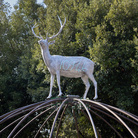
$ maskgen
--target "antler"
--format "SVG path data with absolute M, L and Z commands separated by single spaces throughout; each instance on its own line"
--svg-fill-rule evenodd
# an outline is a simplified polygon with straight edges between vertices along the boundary
M 41 35 L 40 33 L 40 36 L 37 36 L 34 31 L 33 28 L 37 27 L 38 25 L 36 27 L 36 22 L 35 24 L 32 28 L 32 32 L 34 35 L 36 37 L 40 39 L 44 39 L 43 38 Z
M 54 38 L 60 34 L 66 22 L 66 17 L 64 22 L 63 26 L 60 18 L 58 15 L 58 17 L 59 21 L 61 26 L 58 33 L 57 34 L 50 37 L 49 38 L 49 39 L 53 39 Z

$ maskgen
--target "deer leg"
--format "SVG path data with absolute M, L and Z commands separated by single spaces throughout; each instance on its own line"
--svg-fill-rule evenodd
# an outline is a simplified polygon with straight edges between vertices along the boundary
M 62 94 L 60 84 L 60 75 L 59 71 L 56 73 L 57 77 L 57 81 L 59 89 L 59 95 L 57 96 L 61 96 Z
M 52 89 L 54 81 L 55 75 L 51 74 L 51 77 L 50 88 L 49 96 L 46 98 L 51 98 L 52 94 Z
M 84 83 L 86 87 L 85 94 L 84 92 L 83 98 L 86 99 L 87 94 L 90 87 L 90 84 L 87 76 L 83 76 L 85 77 L 81 77 L 81 78 Z
M 93 83 L 95 88 L 95 97 L 92 99 L 97 99 L 98 98 L 97 91 L 97 83 L 93 75 L 94 74 L 88 74 L 88 76 Z

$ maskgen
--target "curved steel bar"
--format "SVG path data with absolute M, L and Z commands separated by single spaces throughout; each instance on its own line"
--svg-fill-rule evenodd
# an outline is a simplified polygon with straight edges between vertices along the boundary
M 119 123 L 122 124 L 118 119 L 111 115 L 101 110 L 102 109 L 104 108 L 100 107 L 100 109 L 96 108 L 97 106 L 96 107 L 92 106 L 90 108 L 98 111 L 102 113 L 115 120 Z M 120 114 L 115 112 L 117 115 L 122 117 L 123 118 L 124 118 L 129 121 L 132 122 L 132 123 L 137 125 L 137 123 L 130 119 L 125 117 L 126 116 L 120 115 Z M 134 130 L 133 132 L 137 137 L 138 135 Z M 98 105 L 98 107 L 99 107 L 99 106 Z
M 134 120 L 130 120 L 132 119 L 126 117 L 126 116 L 121 115 L 117 113 L 118 115 L 127 120 L 138 126 L 138 122 L 137 124 Z
M 119 122 L 120 124 L 120 121 L 113 116 L 108 113 L 105 112 L 100 109 L 99 109 L 95 107 L 89 107 L 91 108 L 98 111 L 102 113 L 115 120 Z
M 138 125 L 138 123 L 133 120 L 129 118 L 124 115 L 119 114 L 119 113 L 114 111 L 117 115 L 131 122 L 136 125 Z M 102 109 L 103 109 L 103 108 L 99 106 L 94 105 L 90 107 L 92 108 L 101 112 L 102 112 L 107 115 L 107 113 L 104 113 L 106 112 L 99 110 Z M 109 113 L 108 115 L 110 116 Z M 99 107 L 100 109 L 98 109 Z M 97 107 L 98 107 L 98 108 L 97 109 Z M 112 118 L 113 118 L 113 117 L 112 116 Z M 116 118 L 116 120 L 117 120 L 117 119 Z M 119 120 L 119 122 L 120 122 L 120 121 Z
M 75 122 L 76 129 L 77 131 L 78 138 L 80 138 L 80 133 L 79 132 L 77 119 L 75 115 L 75 112 L 73 108 L 73 114 Z
M 22 119 L 25 115 L 22 116 L 11 123 L 5 127 L 1 130 L 0 129 L 0 133 L 1 133 L 6 129 L 15 123 Z
M 129 113 L 123 110 L 112 106 L 107 104 L 101 103 L 104 105 L 108 106 L 108 107 L 118 111 L 132 118 L 137 121 L 138 121 L 138 116 L 135 115 L 131 113 Z
M 0 130 L 0 133 L 2 133 L 6 129 L 23 118 L 26 115 L 24 115 L 17 119 L 8 125 L 4 128 L 2 130 Z M 20 114 L 25 112 L 28 111 L 28 109 L 23 111 L 23 112 L 21 111 L 21 113 Z M 44 106 L 41 109 L 48 107 L 49 105 Z M 19 113 L 16 114 L 16 116 L 19 115 Z M 35 111 L 40 110 L 40 108 Z M 31 109 L 34 109 L 31 107 Z M 29 109 L 30 110 L 30 109 Z M 10 119 L 10 118 L 9 118 Z
M 40 108 L 40 107 L 45 105 L 46 104 L 50 103 L 54 101 L 58 101 L 60 99 L 56 99 L 54 100 L 48 100 L 41 104 L 36 107 L 27 114 L 25 116 L 14 128 L 8 136 L 8 138 L 10 138 L 13 134 L 15 131 L 24 120 L 30 115 L 34 112 L 35 112 L 36 109 Z
M 12 113 L 13 112 L 17 111 L 18 110 L 23 110 L 30 107 L 38 105 L 44 102 L 45 101 L 40 101 L 42 102 L 35 103 L 25 106 L 19 108 L 4 114 L 0 116 L 0 118 L 3 118 L 8 115 Z
M 30 108 L 34 106 L 38 105 L 44 102 L 44 101 L 41 102 L 29 105 L 16 109 L 5 114 L 1 116 L 0 117 L 0 118 L 4 118 L 0 120 L 0 124 L 4 122 L 5 122 L 5 120 L 10 118 L 12 114 L 13 116 L 14 114 L 26 109 L 26 108 Z
M 58 109 L 60 107 L 57 107 L 49 116 L 43 123 L 39 129 L 34 137 L 35 138 L 37 138 L 37 136 L 42 128 L 45 124 L 52 116 Z
M 102 110 L 101 109 L 103 109 L 103 108 L 97 105 L 93 105 L 93 103 L 91 107 L 90 105 L 90 108 L 98 111 L 102 113 L 115 120 L 119 123 L 122 124 L 117 118 L 113 116 L 106 112 L 105 112 Z M 120 115 L 120 114 L 115 112 L 117 115 L 122 117 L 123 118 L 124 118 L 129 121 L 132 122 L 132 123 L 137 125 L 137 123 L 133 121 L 133 120 L 122 115 Z M 133 132 L 137 137 L 138 135 L 134 130 Z M 100 108 L 100 109 L 99 109 L 99 108 Z
M 31 110 L 35 108 L 34 107 L 37 107 L 35 106 L 33 107 L 29 107 L 29 109 L 27 106 L 28 109 L 23 108 L 25 109 L 17 112 L 15 110 L 15 113 L 11 115 L 10 116 L 10 117 L 4 119 L 6 120 L 1 123 L 3 123 L 12 118 L 16 116 Z M 39 110 L 45 108 L 47 106 L 44 106 L 38 109 L 36 110 Z M 47 105 L 48 106 L 50 106 L 51 103 Z
M 127 120 L 128 121 L 129 121 L 134 124 L 138 126 L 138 123 L 131 119 L 125 116 L 118 113 L 116 113 L 117 115 Z
M 44 125 L 51 117 L 57 111 L 51 130 L 50 134 L 51 136 L 50 138 L 51 138 L 54 130 L 54 127 L 59 114 L 61 110 L 65 103 L 68 99 L 72 101 L 67 104 L 67 105 L 71 104 L 72 106 L 74 103 L 70 104 L 73 100 L 81 103 L 87 112 L 86 108 L 90 107 L 90 108 L 98 111 L 108 116 L 117 121 L 121 124 L 126 127 L 126 128 L 134 138 L 136 138 L 136 136 L 137 134 L 129 128 L 121 118 L 123 118 L 131 122 L 136 125 L 138 125 L 138 123 L 134 120 L 138 121 L 138 116 L 135 115 L 118 108 L 102 103 L 94 101 L 82 99 L 83 100 L 77 99 L 75 96 L 74 98 L 70 98 L 66 99 L 67 98 L 61 98 L 53 99 L 36 103 L 19 108 L 5 114 L 0 116 L 0 124 L 20 114 L 26 114 L 22 116 L 21 116 L 17 119 L 9 124 L 4 128 L 1 131 L 0 129 L 0 133 L 2 132 L 9 127 L 14 124 L 16 125 L 9 135 L 8 138 L 10 138 L 19 126 L 28 116 L 37 111 L 42 109 L 53 105 L 58 101 L 62 102 L 60 106 L 51 114 L 48 117 L 45 121 L 41 126 L 37 132 L 35 136 L 37 136 Z M 35 117 L 23 126 L 14 136 L 15 137 L 28 125 L 36 118 L 45 113 L 47 109 L 48 110 L 51 110 L 48 108 Z M 119 136 L 121 136 L 119 132 L 102 117 L 98 114 L 92 110 L 89 110 L 96 115 L 109 125 L 118 135 Z M 60 120 L 58 127 L 56 136 L 57 135 L 58 137 L 58 134 L 61 122 L 63 117 L 62 118 L 62 114 Z M 91 122 L 92 116 L 90 119 L 88 112 L 87 113 L 86 115 L 89 119 Z M 88 103 L 88 107 L 85 108 L 85 103 Z M 17 125 L 15 124 L 17 121 Z M 53 106 L 52 110 L 54 108 Z M 64 112 L 61 113 L 64 114 Z M 64 111 L 65 107 L 63 110 Z M 27 112 L 28 111 L 30 112 Z M 28 113 L 25 113 L 26 112 Z M 120 113 L 122 114 L 119 114 Z M 91 123 L 92 125 L 92 122 Z M 93 128 L 93 125 L 92 126 Z
M 25 109 L 30 110 L 38 105 L 42 104 L 43 103 L 47 101 L 41 101 L 41 102 L 36 103 L 22 107 L 19 108 L 9 112 L 0 116 L 0 118 L 3 118 L 0 120 L 0 124 L 4 122 L 10 118 L 11 118 L 11 116 L 14 117 L 15 113 L 16 113 L 20 112 L 20 114 L 22 110 L 23 112 Z M 56 100 L 61 100 L 61 98 L 57 98 Z M 63 97 L 62 99 L 64 99 Z M 48 101 L 50 100 L 46 100 Z M 54 100 L 55 100 L 55 99 L 54 98 Z M 52 101 L 52 100 L 51 99 L 51 101 Z M 29 109 L 27 109 L 27 108 L 28 108 Z M 12 115 L 13 115 L 14 116 L 12 116 Z
M 87 113 L 86 113 L 81 109 L 80 111 L 84 114 L 86 118 L 90 121 L 90 119 Z M 99 132 L 97 131 L 98 136 L 101 138 L 102 138 Z
M 82 101 L 86 102 L 84 101 L 96 104 L 102 107 L 108 111 L 116 117 L 127 129 L 134 138 L 136 138 L 135 134 L 131 131 L 131 130 L 121 118 L 111 110 L 107 107 L 98 102 L 88 100 L 82 99 Z
M 97 113 L 91 110 L 89 111 L 91 112 L 97 116 L 101 119 L 114 130 L 120 138 L 123 138 L 117 130 L 111 125 L 102 117 Z
M 55 106 L 53 106 L 45 110 L 32 119 L 19 130 L 13 137 L 14 138 L 27 126 L 34 120 L 43 114 L 51 109 L 55 108 Z
M 26 112 L 31 110 L 35 108 L 33 107 L 30 108 L 25 110 L 24 108 L 24 110 L 11 115 L 11 116 L 7 118 L 9 119 L 6 119 L 3 123 L 12 118 L 16 116 Z
M 60 119 L 57 130 L 56 138 L 58 137 L 59 129 L 60 128 L 62 119 L 66 109 L 68 105 L 65 105 L 65 106 L 61 115 Z
M 57 119 L 60 112 L 60 111 L 65 103 L 66 102 L 70 99 L 68 98 L 64 100 L 60 106 L 54 119 L 53 125 L 52 125 L 50 134 L 49 138 L 51 138 L 53 133 L 54 127 Z
M 82 100 L 74 98 L 74 100 L 80 102 L 83 106 L 87 112 L 88 115 L 90 119 L 94 132 L 96 138 L 98 138 L 98 137 L 95 125 L 94 126 L 94 122 L 90 113 L 88 109 L 85 104 L 84 104 Z

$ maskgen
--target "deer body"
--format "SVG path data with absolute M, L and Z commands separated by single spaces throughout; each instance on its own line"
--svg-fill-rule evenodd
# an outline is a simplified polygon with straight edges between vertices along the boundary
M 59 89 L 59 95 L 57 96 L 61 96 L 62 94 L 60 86 L 60 76 L 62 76 L 72 78 L 78 78 L 80 77 L 84 83 L 86 87 L 86 89 L 83 98 L 85 99 L 87 95 L 90 85 L 88 78 L 89 79 L 93 82 L 93 83 L 95 87 L 95 95 L 94 99 L 96 99 L 98 98 L 97 91 L 97 84 L 96 80 L 95 80 L 93 75 L 94 67 L 94 62 L 89 59 L 85 57 L 79 56 L 65 56 L 55 55 L 51 55 L 49 51 L 49 45 L 54 43 L 54 41 L 52 42 L 48 42 L 48 40 L 52 39 L 58 35 L 62 30 L 62 29 L 65 24 L 66 20 L 65 21 L 63 25 L 62 24 L 60 19 L 58 16 L 61 26 L 61 27 L 59 31 L 56 35 L 52 37 L 48 37 L 44 40 L 42 37 L 36 36 L 36 35 L 33 30 L 33 27 L 32 30 L 35 36 L 41 39 L 37 42 L 39 43 L 41 47 L 41 51 L 43 59 L 51 75 L 51 79 L 49 96 L 46 98 L 51 98 L 52 94 L 52 89 L 55 76 L 57 77 L 57 81 Z

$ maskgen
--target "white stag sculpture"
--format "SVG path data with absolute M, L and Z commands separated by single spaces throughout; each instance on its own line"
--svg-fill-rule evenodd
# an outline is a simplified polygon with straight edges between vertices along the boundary
M 93 82 L 95 89 L 95 97 L 92 99 L 96 99 L 98 98 L 97 91 L 97 83 L 93 76 L 94 66 L 94 62 L 89 59 L 85 57 L 79 56 L 67 56 L 55 55 L 51 55 L 49 51 L 49 45 L 54 44 L 55 41 L 53 41 L 49 42 L 49 40 L 54 38 L 58 36 L 61 32 L 66 22 L 66 17 L 63 25 L 59 17 L 58 18 L 61 26 L 58 33 L 57 34 L 50 37 L 46 36 L 46 40 L 45 38 L 44 40 L 42 36 L 37 36 L 34 31 L 35 25 L 32 27 L 32 31 L 35 37 L 39 38 L 40 40 L 37 42 L 39 43 L 41 47 L 41 51 L 43 59 L 51 75 L 51 79 L 49 96 L 46 98 L 51 98 L 52 94 L 52 89 L 55 76 L 56 74 L 59 91 L 59 95 L 57 96 L 61 96 L 62 94 L 60 84 L 60 76 L 62 76 L 72 78 L 77 78 L 81 77 L 81 78 L 84 83 L 86 87 L 85 94 L 84 92 L 83 98 L 86 99 L 87 94 L 90 87 L 89 79 Z

